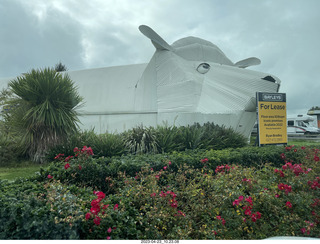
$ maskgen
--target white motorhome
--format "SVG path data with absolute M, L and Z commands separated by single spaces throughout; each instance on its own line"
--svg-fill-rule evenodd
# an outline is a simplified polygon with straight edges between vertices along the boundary
M 320 134 L 320 132 L 319 128 L 315 127 L 313 124 L 314 118 L 310 116 L 298 115 L 299 116 L 292 117 L 288 117 L 287 120 L 287 133 L 288 135 L 292 134 L 295 135 L 299 134 L 301 135 L 316 134 Z

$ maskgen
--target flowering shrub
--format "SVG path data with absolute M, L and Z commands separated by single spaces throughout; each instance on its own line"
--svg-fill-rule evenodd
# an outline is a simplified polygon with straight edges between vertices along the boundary
M 19 199 L 28 199 L 24 208 L 28 213 L 32 212 L 33 206 L 39 206 L 41 214 L 27 215 L 38 220 L 39 215 L 43 226 L 49 226 L 52 231 L 47 233 L 50 238 L 63 227 L 65 232 L 60 236 L 63 240 L 70 232 L 74 239 L 198 239 L 261 239 L 273 236 L 297 236 L 320 237 L 320 178 L 319 150 L 307 148 L 297 148 L 292 146 L 284 148 L 283 155 L 278 154 L 278 158 L 283 164 L 269 164 L 247 167 L 240 164 L 216 162 L 210 153 L 194 162 L 187 152 L 185 157 L 192 161 L 188 164 L 177 162 L 181 157 L 159 155 L 153 157 L 159 159 L 159 163 L 148 161 L 142 156 L 137 157 L 132 165 L 124 158 L 113 159 L 119 164 L 116 168 L 109 160 L 104 164 L 92 159 L 91 151 L 87 147 L 76 149 L 74 157 L 56 156 L 60 160 L 46 170 L 42 178 L 45 182 L 39 182 L 36 189 L 41 189 L 39 193 L 31 195 L 29 191 L 19 193 Z M 0 212 L 0 231 L 5 233 L 1 237 L 8 238 L 17 235 L 21 238 L 24 234 L 27 238 L 32 238 L 21 232 L 22 219 L 14 215 L 21 222 L 15 226 L 13 222 L 5 223 L 10 215 L 17 212 L 18 206 L 10 210 L 10 203 L 14 201 L 15 193 L 7 202 L 8 194 L 2 196 L 0 187 L 0 202 L 4 207 Z M 48 216 L 49 225 L 43 221 Z M 45 234 L 35 235 L 45 239 Z M 113 170 L 119 173 L 110 176 Z M 305 159 L 295 162 L 294 158 Z M 14 189 L 14 184 L 10 188 L 9 192 Z

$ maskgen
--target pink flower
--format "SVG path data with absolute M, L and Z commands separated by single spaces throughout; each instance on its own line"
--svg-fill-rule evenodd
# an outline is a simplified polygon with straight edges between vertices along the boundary
M 105 239 L 110 240 L 112 238 L 109 236 Z
M 290 201 L 288 201 L 287 200 L 286 205 L 288 208 L 292 208 L 292 205 Z
M 239 201 L 241 201 L 245 198 L 243 196 L 239 196 L 238 200 L 239 198 Z
M 170 160 L 168 163 L 170 166 L 172 164 Z
M 64 168 L 67 169 L 71 166 L 70 165 L 68 162 L 67 164 L 65 164 Z
M 75 153 L 80 151 L 78 147 L 75 147 L 73 150 L 74 154 Z
M 306 231 L 306 229 L 305 228 L 301 228 L 301 232 L 304 234 Z
M 275 197 L 278 198 L 280 197 L 279 194 L 276 194 Z
M 114 206 L 114 210 L 117 210 L 118 208 L 118 204 L 115 204 Z
M 106 205 L 105 206 L 104 204 L 103 209 L 107 209 L 109 205 L 109 204 Z
M 154 193 L 150 194 L 151 197 L 155 197 L 156 195 L 156 193 Z
M 54 177 L 49 174 L 47 177 L 49 179 L 53 178 Z
M 109 233 L 113 232 L 112 231 L 111 227 L 109 227 L 107 231 Z
M 164 166 L 163 169 L 166 170 L 167 168 L 167 166 Z
M 239 200 L 235 200 L 233 203 L 233 206 L 241 204 L 240 203 L 240 201 Z

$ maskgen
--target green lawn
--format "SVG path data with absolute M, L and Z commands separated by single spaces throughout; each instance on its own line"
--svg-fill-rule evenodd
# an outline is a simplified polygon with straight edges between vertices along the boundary
M 5 166 L 1 166 L 0 169 L 0 180 L 2 180 L 6 179 L 10 181 L 12 181 L 17 178 L 24 177 L 26 177 L 34 174 L 34 173 L 39 171 L 41 166 L 44 166 L 42 165 L 29 163 L 22 163 L 21 165 Z

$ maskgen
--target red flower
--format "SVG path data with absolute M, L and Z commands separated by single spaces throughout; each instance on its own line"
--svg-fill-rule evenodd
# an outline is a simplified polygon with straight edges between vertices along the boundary
M 70 165 L 68 162 L 67 164 L 65 164 L 64 168 L 67 169 L 71 166 Z
M 223 225 L 225 225 L 226 221 L 224 220 L 225 219 L 220 216 L 216 216 L 216 219 L 221 220 Z
M 204 158 L 206 159 L 201 159 L 201 162 L 204 163 L 208 162 L 208 158 Z
M 65 160 L 65 162 L 69 162 L 73 157 L 74 156 L 68 156 Z
M 114 210 L 117 210 L 118 208 L 118 204 L 115 204 L 114 206 Z
M 305 228 L 301 228 L 301 232 L 304 234 L 306 231 L 306 229 Z
M 314 157 L 314 161 L 317 161 L 315 162 L 319 161 L 319 157 L 315 155 Z
M 54 159 L 62 160 L 62 157 L 65 155 L 60 153 L 57 155 L 56 156 Z
M 105 198 L 106 194 L 105 196 L 105 193 L 104 193 L 100 191 L 95 193 L 97 196 L 99 201 L 100 201 Z
M 91 201 L 91 206 L 94 207 L 99 207 L 99 203 L 101 201 L 99 199 L 95 199 Z
M 156 193 L 154 193 L 150 194 L 151 197 L 155 197 L 156 195 Z
M 112 231 L 111 227 L 109 227 L 107 231 L 109 233 L 113 232 Z
M 170 166 L 172 164 L 170 160 L 168 163 Z
M 256 222 L 257 220 L 257 218 L 255 214 L 252 214 L 251 217 L 252 222 Z
M 257 211 L 256 213 L 257 219 L 260 219 L 261 217 L 261 213 Z
M 250 205 L 253 205 L 251 196 L 249 196 L 249 197 L 244 200 L 248 202 L 249 202 Z
M 76 147 L 73 149 L 74 153 L 75 153 L 80 151 L 78 147 Z
M 100 217 L 96 216 L 94 220 L 94 222 L 96 225 L 100 225 L 101 220 Z
M 104 204 L 103 209 L 107 209 L 109 205 L 109 204 L 106 205 L 105 206 Z
M 92 148 L 90 147 L 84 146 L 81 151 L 82 153 L 86 153 L 88 155 L 94 155 L 93 152 Z
M 54 177 L 49 174 L 47 177 L 49 179 L 53 178 Z
M 88 213 L 87 212 L 85 216 L 86 220 L 87 220 L 91 218 L 91 213 L 89 212 Z
M 163 169 L 166 170 L 167 168 L 167 166 L 164 166 Z
M 80 171 L 81 169 L 82 171 L 82 166 L 81 165 L 78 166 Z
M 91 213 L 95 215 L 97 215 L 100 211 L 100 207 L 92 207 L 90 210 Z
M 292 208 L 292 205 L 290 201 L 288 201 L 287 200 L 286 205 L 288 208 Z
M 279 183 L 281 184 L 278 184 L 278 189 L 281 190 L 285 190 L 285 185 L 283 183 Z

